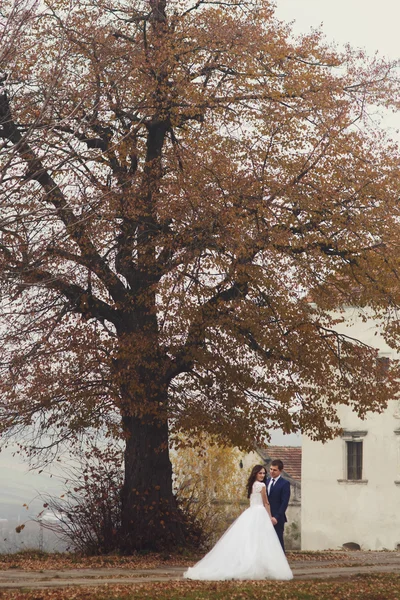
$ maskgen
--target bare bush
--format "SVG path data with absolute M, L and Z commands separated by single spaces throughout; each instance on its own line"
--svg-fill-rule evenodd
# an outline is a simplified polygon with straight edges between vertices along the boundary
M 121 491 L 123 474 L 120 468 L 121 460 L 121 450 L 114 448 L 100 449 L 95 447 L 85 454 L 82 462 L 69 469 L 69 477 L 65 482 L 67 491 L 61 497 L 47 496 L 44 508 L 52 513 L 54 520 L 42 520 L 43 527 L 54 532 L 62 539 L 70 544 L 71 549 L 90 555 L 106 554 L 117 550 L 121 533 Z

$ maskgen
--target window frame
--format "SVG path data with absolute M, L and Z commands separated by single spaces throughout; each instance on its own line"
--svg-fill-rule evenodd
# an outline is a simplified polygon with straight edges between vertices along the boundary
M 365 449 L 363 441 L 368 432 L 365 430 L 344 430 L 342 433 L 342 445 L 343 443 L 342 460 L 343 478 L 336 480 L 341 484 L 367 484 L 368 480 L 362 478 L 365 472 L 364 467 L 365 463 L 364 458 L 364 451 Z M 361 479 L 349 479 L 348 460 L 348 446 L 347 442 L 355 442 L 361 444 Z
M 363 478 L 363 442 L 362 438 L 357 440 L 345 440 L 346 448 L 346 479 L 349 481 L 361 481 Z

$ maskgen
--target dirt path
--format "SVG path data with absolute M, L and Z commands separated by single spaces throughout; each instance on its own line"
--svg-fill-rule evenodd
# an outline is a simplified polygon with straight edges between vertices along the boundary
M 94 586 L 108 584 L 116 584 L 133 585 L 154 582 L 180 580 L 185 569 L 184 567 L 165 566 L 151 569 L 93 568 L 30 571 L 17 569 L 0 570 L 0 589 L 26 589 L 57 588 L 71 586 Z M 400 573 L 400 552 L 354 552 L 338 559 L 293 561 L 291 565 L 295 578 L 299 580 L 316 578 L 321 579 L 351 577 L 357 574 L 366 573 Z

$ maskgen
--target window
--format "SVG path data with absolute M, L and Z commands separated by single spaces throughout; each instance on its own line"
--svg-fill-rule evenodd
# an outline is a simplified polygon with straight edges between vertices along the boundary
M 369 431 L 356 429 L 352 430 L 345 429 L 342 431 L 343 445 L 343 450 L 342 455 L 343 463 L 343 479 L 337 479 L 338 483 L 343 484 L 368 484 L 368 480 L 364 478 L 365 474 L 363 466 L 363 440 L 367 435 Z
M 362 465 L 363 445 L 363 441 L 346 441 L 347 455 L 347 480 L 362 480 Z

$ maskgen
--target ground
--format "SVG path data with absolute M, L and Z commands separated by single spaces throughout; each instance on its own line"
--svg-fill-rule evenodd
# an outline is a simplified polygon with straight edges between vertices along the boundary
M 0 600 L 227 600 L 331 600 L 359 599 L 368 600 L 400 600 L 400 552 L 328 552 L 317 553 L 289 553 L 288 558 L 294 574 L 294 580 L 289 582 L 192 582 L 181 579 L 186 567 L 194 562 L 195 557 L 172 556 L 156 554 L 132 557 L 104 557 L 82 558 L 75 555 L 35 553 L 24 553 L 0 556 Z

